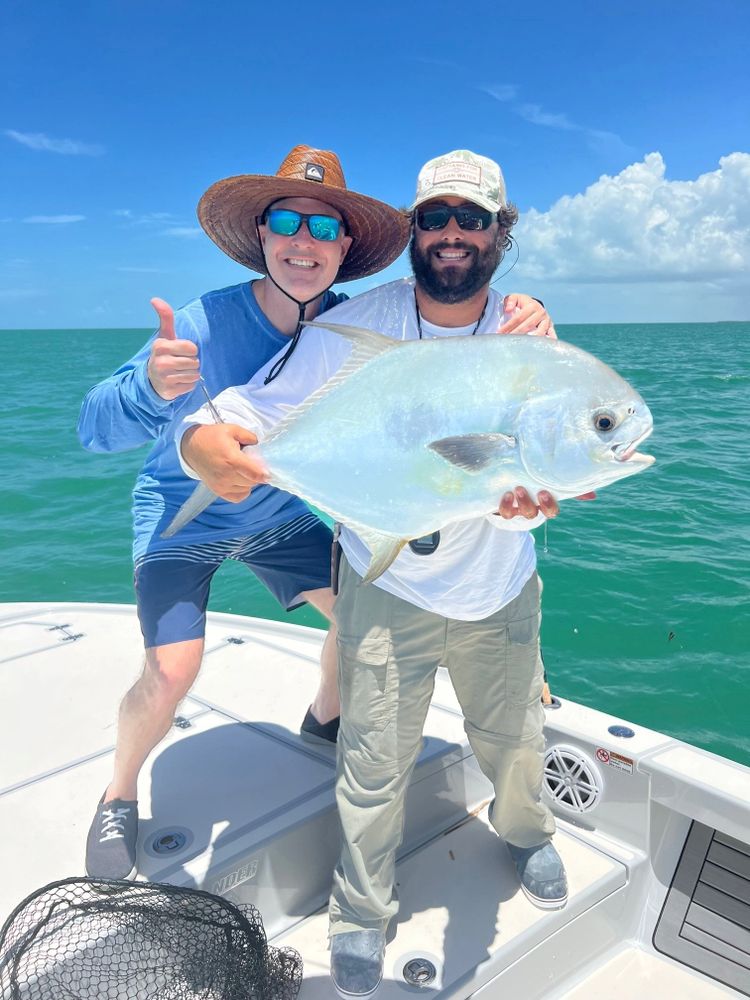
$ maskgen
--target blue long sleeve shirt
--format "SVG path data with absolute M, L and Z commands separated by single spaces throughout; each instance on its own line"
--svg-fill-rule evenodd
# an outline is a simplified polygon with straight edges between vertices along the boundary
M 178 459 L 173 437 L 182 417 L 198 409 L 205 398 L 199 386 L 172 401 L 162 399 L 154 390 L 148 377 L 147 366 L 155 333 L 136 355 L 88 392 L 83 403 L 78 424 L 78 437 L 84 448 L 96 452 L 120 452 L 151 443 L 152 447 L 139 474 L 133 492 L 134 560 L 159 549 L 255 534 L 287 522 L 308 511 L 302 500 L 268 486 L 257 486 L 245 501 L 235 504 L 218 499 L 171 540 L 162 540 L 159 536 L 197 484 L 184 474 Z M 208 393 L 213 397 L 225 389 L 245 382 L 281 349 L 289 345 L 289 337 L 276 330 L 259 307 L 249 282 L 209 292 L 175 312 L 176 338 L 190 340 L 197 345 L 201 371 Z M 328 291 L 323 303 L 323 311 L 348 298 Z

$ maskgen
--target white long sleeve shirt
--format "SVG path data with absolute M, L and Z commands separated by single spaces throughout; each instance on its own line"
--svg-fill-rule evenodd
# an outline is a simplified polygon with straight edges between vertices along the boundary
M 375 581 L 375 585 L 421 608 L 453 619 L 471 621 L 486 618 L 516 598 L 536 568 L 534 541 L 529 529 L 544 522 L 541 514 L 532 521 L 519 517 L 509 520 L 491 514 L 450 524 L 441 530 L 439 547 L 430 555 L 418 555 L 406 546 L 387 571 Z M 256 434 L 260 443 L 273 426 L 337 372 L 351 351 L 349 342 L 327 330 L 307 327 L 281 374 L 266 387 L 264 379 L 276 359 L 272 359 L 245 385 L 225 390 L 213 401 L 225 421 L 241 425 Z M 419 339 L 413 279 L 401 279 L 372 290 L 327 311 L 322 321 L 366 327 L 398 340 Z M 358 574 L 365 575 L 371 552 L 357 533 L 343 524 L 340 539 L 345 556 Z M 494 335 L 504 319 L 502 298 L 492 290 L 477 335 Z M 421 319 L 423 338 L 470 335 L 473 328 L 439 328 Z M 206 405 L 184 420 L 176 435 L 178 451 L 182 435 L 190 426 L 215 422 Z M 181 459 L 185 473 L 197 478 L 188 465 Z

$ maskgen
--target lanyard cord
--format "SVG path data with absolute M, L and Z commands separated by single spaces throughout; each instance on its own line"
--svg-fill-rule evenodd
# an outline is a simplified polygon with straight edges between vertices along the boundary
M 423 340 L 423 335 L 420 312 L 417 299 L 416 290 L 415 286 L 414 292 L 414 296 L 417 324 L 419 340 Z M 471 336 L 475 335 L 485 315 L 489 299 L 489 296 L 485 301 L 482 311 L 470 335 Z
M 302 323 L 304 318 L 305 309 L 309 302 L 301 303 L 294 299 L 299 308 L 299 315 L 298 322 L 290 343 L 286 351 L 274 364 L 264 380 L 264 385 L 268 385 L 272 381 L 280 374 L 294 351 L 299 341 L 303 327 Z M 284 289 L 277 285 L 281 291 L 287 294 Z M 278 284 L 274 280 L 273 284 Z M 290 294 L 288 297 L 293 298 Z
M 276 361 L 264 380 L 264 385 L 270 384 L 282 371 L 298 344 L 303 328 L 306 307 L 311 303 L 328 292 L 335 281 L 322 291 L 309 300 L 301 302 L 284 289 L 271 275 L 265 258 L 265 254 L 259 231 L 258 219 L 256 216 L 255 223 L 257 236 L 265 268 L 265 274 L 281 292 L 298 306 L 299 312 L 297 325 L 288 348 L 281 358 Z

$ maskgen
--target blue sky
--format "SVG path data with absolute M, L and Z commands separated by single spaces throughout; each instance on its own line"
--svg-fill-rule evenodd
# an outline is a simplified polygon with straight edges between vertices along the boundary
M 750 93 L 747 48 L 750 8 L 746 0 L 590 0 L 406 4 L 300 3 L 76 0 L 75 4 L 5 0 L 0 11 L 3 56 L 0 73 L 0 328 L 149 327 L 153 321 L 148 299 L 157 294 L 177 306 L 204 291 L 246 279 L 249 273 L 222 254 L 198 228 L 194 206 L 211 182 L 238 173 L 273 173 L 289 149 L 299 141 L 337 151 L 351 188 L 402 205 L 410 202 L 422 162 L 454 148 L 469 148 L 499 160 L 521 217 L 516 233 L 521 255 L 511 274 L 497 284 L 502 291 L 529 291 L 544 299 L 557 322 L 621 322 L 750 319 Z M 350 284 L 351 292 L 409 271 L 404 257 L 380 277 Z

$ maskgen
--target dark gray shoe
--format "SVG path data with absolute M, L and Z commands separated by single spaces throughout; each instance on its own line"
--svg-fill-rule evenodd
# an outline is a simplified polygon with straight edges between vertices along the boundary
M 320 723 L 314 716 L 310 706 L 300 727 L 300 735 L 306 742 L 329 745 L 336 745 L 339 727 L 340 717 L 338 716 L 326 723 Z
M 506 842 L 507 848 L 515 865 L 524 894 L 537 906 L 544 909 L 560 909 L 567 903 L 568 893 L 565 870 L 561 859 L 551 841 L 536 846 L 527 848 L 518 847 Z
M 100 799 L 87 839 L 85 867 L 88 875 L 92 877 L 119 879 L 129 879 L 136 871 L 136 848 L 138 828 L 138 813 L 137 802 L 114 799 L 106 804 Z
M 346 1000 L 357 1000 L 370 997 L 376 992 L 382 980 L 385 948 L 385 933 L 370 928 L 333 935 L 331 939 L 331 976 L 338 995 Z

